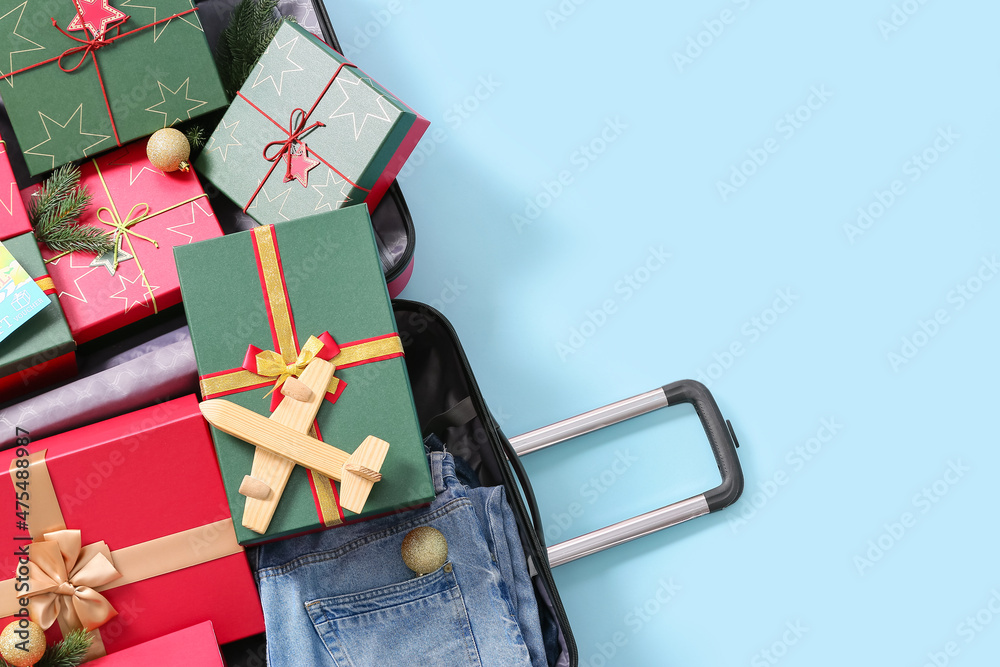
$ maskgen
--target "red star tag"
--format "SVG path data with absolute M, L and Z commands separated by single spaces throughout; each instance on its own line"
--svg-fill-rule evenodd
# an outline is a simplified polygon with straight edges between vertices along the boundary
M 110 0 L 71 0 L 76 7 L 78 12 L 67 28 L 71 31 L 88 30 L 94 39 L 102 38 L 108 29 L 127 19 L 127 15 L 110 5 Z
M 286 158 L 288 166 L 284 180 L 286 183 L 292 180 L 296 180 L 300 182 L 303 187 L 308 187 L 308 172 L 320 164 L 320 161 L 313 158 L 308 154 L 308 149 L 305 144 L 297 143 L 293 143 L 289 150 Z

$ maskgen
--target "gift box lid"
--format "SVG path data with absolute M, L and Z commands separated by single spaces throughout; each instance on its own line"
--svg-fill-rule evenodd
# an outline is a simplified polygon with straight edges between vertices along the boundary
M 204 398 L 219 396 L 265 416 L 274 408 L 268 394 L 276 379 L 243 371 L 250 345 L 263 350 L 277 350 L 275 332 L 285 330 L 302 347 L 309 337 L 329 333 L 342 350 L 395 346 L 395 350 L 347 364 L 339 354 L 330 360 L 338 366 L 335 376 L 344 383 L 334 402 L 323 401 L 316 419 L 322 439 L 351 454 L 371 434 L 391 444 L 382 469 L 383 480 L 375 484 L 361 518 L 428 503 L 434 494 L 406 369 L 366 207 L 359 205 L 275 226 L 264 227 L 174 249 Z M 360 517 L 336 507 L 336 488 L 326 479 L 297 466 L 293 471 L 266 534 L 260 535 L 241 526 L 246 498 L 238 492 L 243 477 L 251 472 L 255 448 L 213 427 L 216 450 L 241 543 L 247 544 L 305 532 Z M 286 317 L 269 307 L 280 302 L 291 306 Z M 260 259 L 270 247 L 278 265 Z M 237 387 L 232 382 L 250 377 L 250 383 Z
M 207 621 L 123 650 L 86 663 L 91 667 L 176 667 L 181 664 L 187 667 L 225 667 L 211 621 Z
M 44 308 L 0 343 L 0 378 L 21 371 L 72 352 L 76 347 L 64 314 L 59 304 L 33 234 L 27 233 L 4 240 L 3 244 L 47 294 L 50 304 Z
M 225 106 L 227 101 L 193 0 L 157 0 L 150 2 L 119 0 L 79 3 L 68 0 L 33 0 L 19 3 L 5 3 L 0 22 L 0 76 L 3 80 L 3 100 L 31 175 L 38 175 L 70 161 L 102 152 Z M 84 12 L 84 21 L 78 21 L 78 4 Z
M 118 613 L 99 629 L 109 654 L 204 621 L 212 621 L 222 644 L 263 631 L 263 613 L 246 557 L 235 542 L 221 480 L 211 444 L 211 438 L 193 394 L 115 418 L 30 443 L 30 434 L 23 433 L 17 448 L 0 453 L 0 470 L 9 471 L 0 481 L 0 489 L 14 507 L 15 481 L 24 481 L 14 462 L 28 451 L 36 458 L 44 451 L 44 468 L 31 467 L 27 479 L 28 524 L 37 543 L 36 532 L 60 527 L 79 531 L 83 545 L 104 543 L 128 584 L 96 588 Z M 0 527 L 0 537 L 7 544 L 24 544 L 26 532 L 12 520 Z M 17 556 L 12 548 L 0 555 L 0 566 L 6 572 L 16 572 Z M 0 583 L 1 603 L 10 615 L 12 580 Z M 49 630 L 50 641 L 59 636 L 57 624 Z M 149 576 L 143 577 L 133 569 L 137 564 Z M 55 507 L 45 500 L 54 491 Z
M 284 22 L 222 119 L 196 163 L 199 172 L 262 224 L 272 224 L 367 201 L 371 211 L 389 183 L 382 178 L 388 170 L 391 182 L 429 123 L 343 56 L 297 24 Z M 295 157 L 277 155 L 294 132 L 296 143 L 288 148 Z

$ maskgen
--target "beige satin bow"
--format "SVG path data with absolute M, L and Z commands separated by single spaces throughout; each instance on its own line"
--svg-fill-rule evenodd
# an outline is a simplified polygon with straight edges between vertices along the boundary
M 32 619 L 44 629 L 48 629 L 59 619 L 66 628 L 94 630 L 118 614 L 111 605 L 95 588 L 109 583 L 123 576 L 113 565 L 110 550 L 103 541 L 83 546 L 80 530 L 62 530 L 44 534 L 44 541 L 32 543 L 29 548 L 29 592 L 24 596 L 29 598 L 29 612 Z

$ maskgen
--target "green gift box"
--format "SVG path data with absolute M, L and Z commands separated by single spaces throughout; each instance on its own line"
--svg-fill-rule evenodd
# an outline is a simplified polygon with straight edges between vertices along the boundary
M 268 226 L 174 248 L 178 272 L 204 399 L 221 397 L 262 415 L 269 415 L 283 398 L 280 390 L 272 392 L 287 363 L 295 376 L 304 368 L 294 366 L 319 338 L 330 352 L 326 357 L 336 366 L 335 377 L 316 417 L 317 434 L 323 441 L 352 454 L 370 434 L 391 444 L 381 470 L 382 480 L 375 484 L 361 515 L 340 508 L 335 483 L 313 471 L 295 466 L 266 532 L 261 535 L 241 526 L 246 498 L 239 493 L 242 481 L 252 470 L 255 447 L 213 427 L 212 433 L 240 543 L 251 544 L 429 503 L 434 494 L 399 339 L 366 206 L 354 206 L 276 226 Z M 274 375 L 257 365 L 260 354 L 280 354 Z
M 196 10 L 189 0 L 27 0 L 8 4 L 0 12 L 0 90 L 30 173 L 37 175 L 74 160 L 99 153 L 228 104 Z
M 372 212 L 430 123 L 301 26 L 286 22 L 281 26 L 206 145 L 196 164 L 198 171 L 261 224 L 272 224 L 364 202 Z
M 0 402 L 15 398 L 22 394 L 71 377 L 77 373 L 75 354 L 76 346 L 33 234 L 28 232 L 3 240 L 3 244 L 48 296 L 51 302 L 14 331 L 0 343 Z

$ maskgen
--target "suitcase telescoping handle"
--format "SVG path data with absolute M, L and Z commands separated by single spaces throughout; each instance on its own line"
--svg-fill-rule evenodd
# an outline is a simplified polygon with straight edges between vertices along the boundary
M 704 384 L 691 380 L 683 380 L 570 418 L 510 439 L 516 453 L 521 456 L 564 441 L 661 408 L 684 403 L 692 404 L 700 419 L 714 454 L 722 479 L 718 486 L 706 492 L 557 544 L 548 548 L 549 564 L 554 567 L 726 507 L 738 499 L 743 490 L 744 480 L 736 450 L 738 443 L 730 423 L 724 419 L 714 398 Z

